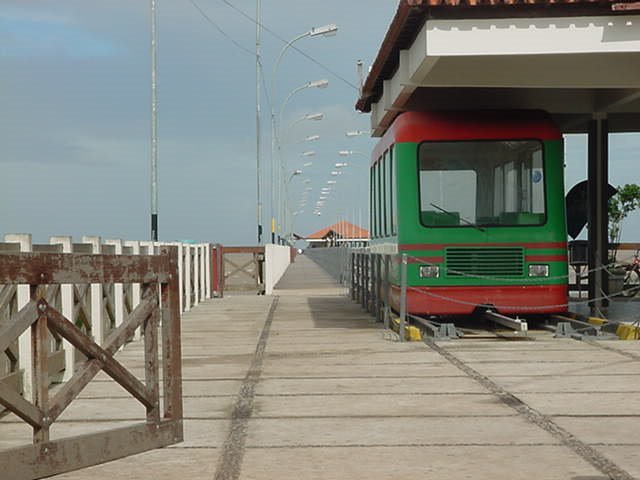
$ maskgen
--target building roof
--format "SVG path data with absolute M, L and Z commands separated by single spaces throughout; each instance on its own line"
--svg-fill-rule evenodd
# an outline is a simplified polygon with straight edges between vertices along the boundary
M 391 23 L 367 78 L 363 85 L 355 109 L 364 112 L 370 112 L 372 103 L 379 101 L 383 88 L 383 82 L 391 77 L 399 66 L 399 52 L 410 47 L 427 19 L 511 18 L 532 17 L 555 17 L 624 14 L 640 14 L 640 2 L 635 0 L 400 0 L 397 11 Z
M 345 221 L 340 221 L 332 225 L 324 228 L 306 237 L 306 240 L 319 240 L 327 238 L 332 232 L 343 238 L 369 238 L 369 233 L 368 231 L 349 222 Z

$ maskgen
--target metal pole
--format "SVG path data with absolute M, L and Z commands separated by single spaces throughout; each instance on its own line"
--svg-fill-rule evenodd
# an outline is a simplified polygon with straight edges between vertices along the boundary
M 157 0 L 150 0 L 151 32 L 151 241 L 158 241 L 158 191 L 157 168 L 158 151 L 157 130 Z
M 382 284 L 382 274 L 381 276 L 382 268 L 382 255 L 379 254 L 375 256 L 376 260 L 376 279 L 375 286 L 376 284 L 375 297 L 376 300 L 375 305 L 375 314 L 376 322 L 382 321 L 382 300 L 381 296 Z
M 260 64 L 261 46 L 261 0 L 257 0 L 256 5 L 256 96 L 256 173 L 257 203 L 257 237 L 258 245 L 262 245 L 262 209 L 261 186 L 261 127 L 260 123 L 261 113 L 261 68 Z
M 399 330 L 400 342 L 405 342 L 406 311 L 407 301 L 407 255 L 402 253 L 401 268 L 401 287 L 400 310 L 400 323 Z
M 608 236 L 607 232 L 608 220 L 608 213 L 607 209 L 608 199 L 607 193 L 608 187 L 608 123 L 606 114 L 595 114 L 590 123 L 588 139 L 589 146 L 588 161 L 588 210 L 589 274 L 589 296 L 592 314 L 604 314 L 609 302 L 605 297 L 609 294 L 607 271 L 603 268 L 608 262 Z M 601 300 L 593 300 L 597 297 Z
M 390 281 L 389 277 L 390 269 L 390 256 L 385 254 L 384 261 L 384 314 L 383 321 L 385 329 L 389 329 L 390 309 L 389 301 L 390 295 Z
M 356 295 L 355 286 L 355 263 L 354 259 L 356 254 L 352 252 L 351 252 L 349 257 L 350 261 L 350 266 L 351 276 L 350 280 L 351 292 L 351 299 L 355 301 L 355 293 Z

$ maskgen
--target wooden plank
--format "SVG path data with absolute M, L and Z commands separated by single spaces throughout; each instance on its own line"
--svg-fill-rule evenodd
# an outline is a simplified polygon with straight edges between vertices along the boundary
M 164 398 L 164 418 L 183 419 L 182 391 L 181 334 L 179 303 L 179 294 L 178 275 L 172 275 L 173 280 L 167 285 L 161 285 L 162 325 L 163 374 Z M 172 267 L 177 273 L 177 264 L 173 263 Z
M 102 369 L 132 395 L 147 407 L 153 407 L 153 400 L 151 394 L 145 386 L 113 357 L 110 353 L 105 350 L 88 337 L 74 325 L 57 311 L 48 306 L 45 312 L 49 320 L 50 328 L 55 329 L 57 331 L 74 346 L 88 357 L 98 359 L 102 364 Z
M 156 309 L 149 317 L 146 322 L 144 328 L 144 349 L 145 371 L 145 379 L 147 387 L 151 392 L 154 399 L 154 403 L 153 407 L 147 409 L 147 422 L 157 423 L 160 419 L 159 385 L 158 328 L 159 311 Z
M 55 377 L 65 370 L 66 367 L 65 362 L 65 354 L 64 350 L 57 350 L 49 354 L 48 361 L 48 371 L 50 377 Z
M 48 392 L 49 384 L 48 367 L 49 341 L 47 324 L 48 320 L 47 316 L 41 315 L 36 323 L 31 326 L 31 347 L 33 358 L 33 380 L 34 404 L 44 414 L 44 420 L 48 420 L 47 416 L 49 401 L 49 396 Z M 34 443 L 41 443 L 49 441 L 49 424 L 45 421 L 40 425 L 34 427 L 33 436 Z M 39 304 L 39 310 L 40 310 L 43 304 Z
M 226 246 L 222 247 L 223 255 L 226 254 L 251 253 L 264 253 L 265 250 L 264 247 L 229 247 Z
M 102 368 L 102 363 L 96 359 L 90 359 L 79 365 L 71 378 L 61 386 L 53 398 L 50 406 L 49 417 L 54 420 L 59 417 L 62 413 Z M 139 305 L 117 329 L 113 330 L 106 340 L 104 350 L 110 354 L 115 353 L 150 314 L 154 307 L 157 307 L 157 287 L 153 285 L 144 293 Z
M 12 343 L 37 320 L 38 313 L 36 303 L 33 299 L 20 310 L 13 315 L 0 322 L 0 352 L 5 351 L 9 346 Z
M 167 255 L 151 256 L 129 255 L 89 255 L 85 254 L 39 253 L 3 254 L 0 264 L 0 284 L 58 284 L 115 283 L 149 283 L 156 282 L 165 283 L 169 280 L 168 267 L 168 258 L 177 254 L 177 247 L 166 247 Z
M 179 434 L 182 428 L 182 422 L 164 422 L 158 425 L 142 423 L 131 426 L 101 432 L 62 439 L 38 445 L 29 445 L 0 451 L 0 463 L 3 467 L 2 478 L 28 480 L 33 480 L 79 469 L 174 444 L 181 441 Z
M 144 291 L 139 304 L 127 317 L 120 326 L 110 332 L 105 341 L 104 349 L 111 354 L 115 353 L 134 333 L 137 328 L 140 327 L 153 311 L 155 309 L 159 309 L 158 300 L 158 289 L 157 284 L 151 284 L 148 289 Z
M 17 344 L 13 344 L 8 346 L 5 350 L 5 354 L 7 357 L 12 366 L 16 365 L 18 361 L 18 349 Z
M 7 387 L 16 392 L 20 394 L 22 393 L 22 373 L 18 371 L 10 373 L 3 377 L 0 377 L 0 384 L 4 384 Z
M 102 367 L 100 361 L 93 359 L 85 362 L 77 369 L 69 380 L 65 382 L 53 397 L 49 409 L 48 415 L 52 422 L 56 420 L 86 386 L 100 371 Z
M 16 290 L 16 285 L 5 285 L 0 288 L 0 308 L 2 308 L 9 305 L 10 301 L 15 294 Z
M 38 408 L 26 400 L 14 390 L 4 383 L 0 383 L 0 405 L 2 405 L 33 427 L 39 427 L 43 425 L 43 412 Z M 0 465 L 3 465 L 1 461 Z

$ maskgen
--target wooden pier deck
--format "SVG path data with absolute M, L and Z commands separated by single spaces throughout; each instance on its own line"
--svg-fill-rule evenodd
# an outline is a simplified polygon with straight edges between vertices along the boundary
M 180 479 L 393 479 L 400 478 L 497 479 L 577 479 L 632 478 L 640 476 L 640 342 L 612 342 L 602 345 L 543 337 L 531 342 L 498 342 L 468 339 L 430 347 L 422 343 L 397 343 L 384 338 L 382 331 L 321 269 L 303 255 L 291 266 L 272 297 L 236 295 L 206 302 L 183 316 L 183 357 L 185 437 L 184 443 L 54 477 L 59 480 Z M 53 437 L 127 422 L 133 410 L 142 408 L 102 374 L 65 415 Z M 7 417 L 0 422 L 0 449 L 30 436 L 27 428 Z M 136 371 L 135 362 L 139 345 L 132 343 L 118 357 Z

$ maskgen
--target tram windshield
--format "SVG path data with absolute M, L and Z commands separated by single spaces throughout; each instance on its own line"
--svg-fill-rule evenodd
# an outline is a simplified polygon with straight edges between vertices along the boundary
M 422 224 L 429 227 L 446 226 L 464 226 L 468 227 L 542 225 L 546 220 L 543 155 L 543 143 L 533 140 L 510 141 L 479 141 L 423 142 L 419 148 L 419 171 L 421 216 Z

